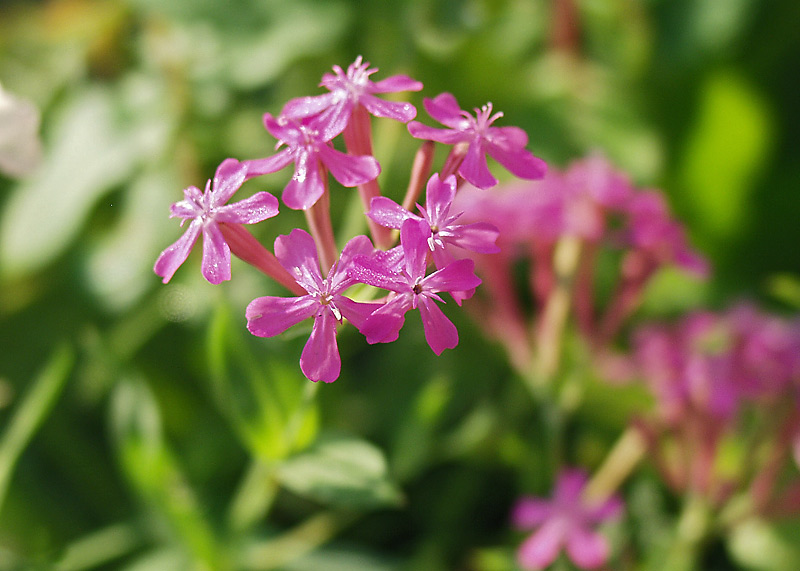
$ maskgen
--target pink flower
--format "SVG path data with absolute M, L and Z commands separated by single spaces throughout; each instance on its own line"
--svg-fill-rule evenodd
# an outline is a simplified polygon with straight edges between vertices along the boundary
M 181 226 L 188 219 L 192 221 L 183 236 L 161 253 L 154 266 L 155 273 L 163 278 L 164 284 L 169 281 L 177 269 L 186 259 L 201 233 L 203 237 L 202 275 L 212 284 L 218 284 L 231 278 L 231 251 L 219 227 L 219 223 L 240 224 L 253 224 L 278 215 L 278 200 L 268 192 L 259 192 L 244 200 L 230 205 L 226 203 L 244 182 L 247 169 L 245 165 L 234 159 L 226 159 L 219 166 L 212 181 L 207 182 L 205 192 L 192 185 L 184 190 L 184 200 L 171 205 L 170 216 L 182 218 Z
M 400 229 L 405 221 L 411 219 L 425 222 L 427 229 L 427 242 L 437 268 L 441 269 L 455 259 L 448 251 L 448 247 L 456 247 L 479 253 L 496 253 L 500 251 L 495 242 L 499 234 L 498 228 L 487 222 L 478 222 L 471 224 L 456 224 L 462 213 L 451 214 L 450 210 L 456 194 L 456 178 L 452 175 L 441 181 L 438 174 L 434 174 L 428 181 L 426 195 L 426 208 L 417 206 L 421 216 L 417 216 L 385 196 L 371 199 L 371 208 L 367 215 L 378 224 L 389 228 Z
M 664 196 L 656 190 L 637 192 L 626 207 L 630 217 L 629 230 L 629 239 L 633 247 L 642 252 L 658 264 L 674 263 L 686 270 L 692 272 L 701 277 L 706 277 L 709 272 L 709 265 L 705 258 L 689 248 L 683 226 L 671 217 Z
M 459 174 L 467 181 L 479 188 L 486 189 L 496 185 L 498 181 L 493 177 L 488 168 L 486 157 L 487 153 L 500 163 L 513 174 L 521 178 L 534 180 L 542 178 L 546 171 L 546 163 L 525 149 L 528 142 L 528 135 L 519 127 L 491 127 L 492 123 L 502 116 L 502 112 L 492 114 L 492 104 L 488 103 L 480 109 L 475 108 L 475 117 L 460 108 L 455 97 L 449 93 L 443 93 L 432 99 L 424 98 L 424 106 L 431 117 L 448 127 L 444 129 L 429 127 L 415 121 L 409 123 L 408 128 L 412 136 L 452 145 L 463 143 L 468 143 L 466 155 L 458 170 Z
M 366 336 L 368 343 L 391 342 L 397 339 L 405 319 L 405 313 L 411 309 L 420 309 L 426 340 L 433 351 L 438 355 L 445 349 L 455 347 L 458 343 L 458 334 L 455 327 L 433 301 L 444 302 L 436 293 L 470 291 L 482 282 L 473 272 L 474 262 L 468 259 L 457 260 L 426 276 L 428 248 L 425 223 L 417 220 L 406 220 L 401 227 L 401 244 L 404 256 L 402 269 L 398 271 L 396 264 L 381 257 L 358 257 L 348 273 L 358 281 L 395 292 L 395 296 L 369 316 L 360 330 Z
M 321 129 L 328 141 L 344 130 L 354 109 L 359 104 L 366 108 L 368 112 L 377 117 L 386 117 L 406 123 L 416 116 L 416 109 L 411 103 L 387 101 L 377 98 L 375 94 L 405 91 L 421 91 L 423 84 L 404 75 L 392 76 L 376 83 L 369 79 L 371 75 L 378 71 L 377 68 L 369 68 L 369 62 L 362 62 L 362 57 L 358 56 L 345 72 L 338 65 L 333 67 L 334 74 L 325 73 L 320 84 L 330 90 L 327 94 L 299 98 L 289 101 L 284 107 L 281 114 L 296 119 L 319 115 Z
M 297 210 L 305 210 L 313 206 L 322 195 L 325 189 L 325 168 L 329 170 L 336 180 L 346 187 L 353 187 L 376 178 L 380 172 L 378 161 L 372 156 L 359 156 L 343 153 L 335 149 L 329 142 L 332 137 L 322 129 L 318 120 L 314 119 L 295 120 L 282 116 L 275 118 L 267 112 L 263 118 L 265 127 L 279 142 L 275 149 L 285 146 L 281 151 L 271 157 L 246 161 L 248 178 L 275 172 L 294 162 L 295 168 L 293 178 L 285 188 L 282 197 L 285 204 L 290 208 Z
M 524 569 L 544 569 L 554 561 L 563 547 L 574 564 L 583 569 L 594 569 L 604 564 L 608 559 L 610 549 L 606 539 L 593 529 L 598 523 L 618 517 L 624 508 L 621 499 L 614 497 L 595 505 L 590 504 L 581 497 L 587 481 L 587 475 L 582 470 L 568 470 L 560 473 L 552 500 L 529 497 L 521 498 L 512 512 L 512 520 L 515 526 L 521 529 L 537 529 L 518 549 L 518 561 Z
M 336 340 L 336 324 L 346 319 L 359 328 L 363 326 L 365 320 L 380 304 L 355 302 L 341 294 L 355 282 L 347 273 L 354 256 L 371 254 L 374 250 L 367 236 L 357 236 L 346 244 L 339 259 L 333 266 L 324 280 L 321 275 L 317 250 L 312 237 L 305 230 L 295 229 L 288 235 L 279 236 L 275 242 L 275 254 L 281 264 L 309 294 L 292 298 L 267 296 L 254 299 L 246 308 L 247 327 L 252 334 L 262 337 L 270 337 L 280 334 L 290 327 L 310 317 L 314 319 L 311 335 L 303 350 L 300 360 L 301 369 L 306 377 L 313 381 L 331 382 L 339 378 L 341 363 Z

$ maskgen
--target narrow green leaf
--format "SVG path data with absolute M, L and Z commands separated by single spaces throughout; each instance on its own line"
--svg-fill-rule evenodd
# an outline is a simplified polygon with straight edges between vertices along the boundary
M 0 442 L 0 510 L 4 501 L 14 468 L 19 457 L 36 431 L 48 415 L 71 373 L 75 359 L 74 350 L 65 344 L 57 347 L 52 353 L 49 360 L 14 413 L 2 435 Z

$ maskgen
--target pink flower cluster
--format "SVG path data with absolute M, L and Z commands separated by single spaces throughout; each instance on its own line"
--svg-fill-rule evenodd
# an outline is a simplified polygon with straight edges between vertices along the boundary
M 328 93 L 290 100 L 277 117 L 265 112 L 264 127 L 277 140 L 275 155 L 244 161 L 225 159 L 204 191 L 192 186 L 184 190 L 185 199 L 172 205 L 171 216 L 190 222 L 185 234 L 160 254 L 153 270 L 167 283 L 187 258 L 199 237 L 203 237 L 202 275 L 213 285 L 231 279 L 231 254 L 238 256 L 288 288 L 296 297 L 263 296 L 252 301 L 246 309 L 247 327 L 252 334 L 270 338 L 307 319 L 313 319 L 312 332 L 299 360 L 302 372 L 312 381 L 332 382 L 340 376 L 341 364 L 336 338 L 338 326 L 351 322 L 372 344 L 396 341 L 408 310 L 419 309 L 428 345 L 437 354 L 458 344 L 458 332 L 437 304 L 445 303 L 440 294 L 449 293 L 458 304 L 470 297 L 481 282 L 468 255 L 497 253 L 498 229 L 488 222 L 463 223 L 460 211 L 452 206 L 458 189 L 465 180 L 486 189 L 498 181 L 488 172 L 487 153 L 519 177 L 542 178 L 547 165 L 525 149 L 529 138 L 520 128 L 492 126 L 502 113 L 492 114 L 490 103 L 473 116 L 461 110 L 452 95 L 446 93 L 424 103 L 428 112 L 448 129 L 434 129 L 413 121 L 408 128 L 413 137 L 426 139 L 411 170 L 411 183 L 403 206 L 382 195 L 377 180 L 382 169 L 372 152 L 370 115 L 409 123 L 417 114 L 412 103 L 382 100 L 377 94 L 422 90 L 422 83 L 400 74 L 373 83 L 371 76 L 378 71 L 359 58 L 345 70 L 336 65 L 320 82 Z M 264 247 L 243 227 L 278 215 L 278 199 L 263 191 L 231 205 L 227 203 L 247 180 L 277 172 L 292 163 L 294 171 L 281 196 L 285 206 L 305 213 L 310 231 L 297 228 L 275 240 L 274 252 Z M 373 238 L 363 235 L 352 237 L 339 253 L 330 213 L 329 173 L 343 187 L 358 187 Z M 441 172 L 430 174 L 434 141 L 453 146 Z M 351 287 L 362 283 L 387 291 L 382 299 L 355 299 Z M 416 214 L 410 211 L 426 183 L 426 203 Z M 343 136 L 346 153 L 334 148 L 334 139 Z
M 763 511 L 778 507 L 800 513 L 800 485 L 794 484 L 793 503 L 781 498 L 777 484 L 780 466 L 791 457 L 793 442 L 800 440 L 800 320 L 790 320 L 763 313 L 750 304 L 741 304 L 723 313 L 704 311 L 691 314 L 673 325 L 644 325 L 634 335 L 633 358 L 642 377 L 656 399 L 657 413 L 655 418 L 641 421 L 641 427 L 649 436 L 654 457 L 666 481 L 679 491 L 692 490 L 720 505 L 734 492 L 748 486 L 754 504 Z M 750 440 L 753 450 L 762 449 L 761 455 L 749 455 L 740 473 L 719 473 L 717 458 L 723 444 L 731 439 L 741 442 Z M 678 456 L 666 454 L 666 442 L 683 452 Z M 741 435 L 755 427 L 759 427 L 747 440 Z
M 483 310 L 497 337 L 506 344 L 514 360 L 524 366 L 530 359 L 534 341 L 528 338 L 531 331 L 542 330 L 542 322 L 529 328 L 523 302 L 515 292 L 514 269 L 523 263 L 528 269 L 530 293 L 534 303 L 535 319 L 541 319 L 561 280 L 555 265 L 556 245 L 566 237 L 580 242 L 580 253 L 570 286 L 574 314 L 580 331 L 594 348 L 602 348 L 616 335 L 624 322 L 638 306 L 645 286 L 659 268 L 672 264 L 703 278 L 708 272 L 706 260 L 690 248 L 682 225 L 671 216 L 663 194 L 656 190 L 638 190 L 627 177 L 598 154 L 573 163 L 563 171 L 551 168 L 541 181 L 509 183 L 488 194 L 474 187 L 465 187 L 455 200 L 454 208 L 464 211 L 463 220 L 488 222 L 503 230 L 498 241 L 501 255 L 478 259 L 479 272 L 484 279 L 491 302 Z M 598 260 L 604 249 L 621 253 L 616 286 L 609 301 L 599 304 L 595 298 Z M 606 309 L 598 313 L 598 305 Z

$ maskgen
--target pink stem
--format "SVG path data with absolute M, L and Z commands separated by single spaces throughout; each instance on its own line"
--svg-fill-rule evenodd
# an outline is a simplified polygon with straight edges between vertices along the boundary
M 315 204 L 305 211 L 307 222 L 318 249 L 323 275 L 326 275 L 338 257 L 338 252 L 333 231 L 330 213 L 330 198 L 327 173 L 323 172 L 322 180 L 324 181 L 325 189 L 322 196 Z
M 344 138 L 348 153 L 355 155 L 373 155 L 371 122 L 370 115 L 362 105 L 356 105 L 349 122 L 343 133 Z M 376 246 L 380 248 L 388 248 L 393 243 L 392 230 L 384 227 L 367 218 L 368 227 Z M 358 186 L 358 190 L 365 212 L 370 210 L 372 198 L 381 196 L 381 191 L 376 178 Z
M 435 145 L 433 141 L 425 141 L 417 152 L 414 159 L 409 183 L 405 197 L 402 204 L 403 208 L 410 211 L 412 210 L 429 178 L 434 155 Z
M 274 254 L 268 250 L 240 224 L 219 223 L 220 229 L 233 254 L 261 271 L 285 287 L 293 293 L 304 296 L 307 292 L 296 281 L 288 271 L 281 266 Z

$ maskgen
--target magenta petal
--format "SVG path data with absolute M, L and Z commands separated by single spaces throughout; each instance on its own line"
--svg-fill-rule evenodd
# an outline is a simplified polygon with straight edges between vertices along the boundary
M 199 205 L 203 203 L 203 192 L 195 186 L 191 186 L 184 189 L 184 200 L 174 203 L 170 207 L 170 218 L 178 217 L 179 218 L 194 218 L 202 214 L 202 209 Z
M 295 171 L 292 179 L 283 190 L 282 198 L 287 207 L 296 210 L 307 210 L 317 202 L 324 192 L 324 186 L 316 153 L 300 152 L 296 160 Z
M 618 497 L 615 496 L 608 499 L 601 504 L 596 506 L 587 505 L 587 515 L 592 521 L 597 522 L 614 519 L 620 516 L 624 510 L 624 502 Z
M 547 170 L 547 166 L 545 162 L 523 148 L 514 148 L 488 143 L 486 145 L 488 153 L 514 175 L 524 179 L 535 180 L 543 178 Z
M 335 381 L 339 376 L 341 368 L 341 362 L 336 339 L 336 319 L 328 309 L 321 312 L 315 319 L 311 334 L 301 354 L 300 363 L 301 369 L 306 377 L 313 381 L 322 381 L 327 383 Z
M 550 565 L 557 557 L 562 546 L 563 536 L 561 525 L 556 521 L 551 520 L 544 524 L 541 528 L 522 543 L 517 553 L 518 560 L 521 566 L 525 569 L 543 569 Z
M 154 272 L 163 278 L 163 283 L 168 283 L 178 268 L 187 258 L 192 248 L 200 234 L 202 223 L 199 219 L 194 219 L 182 236 L 160 254 L 154 266 Z
M 574 503 L 578 501 L 589 478 L 584 471 L 579 469 L 570 469 L 562 472 L 559 476 L 555 487 L 554 496 L 560 500 Z
M 453 129 L 462 130 L 468 126 L 468 122 L 463 115 L 460 107 L 455 97 L 451 93 L 444 92 L 432 99 L 426 98 L 423 99 L 423 104 L 429 115 L 437 121 Z
M 469 139 L 470 135 L 457 130 L 436 128 L 428 126 L 416 121 L 412 121 L 408 123 L 408 130 L 411 135 L 416 138 L 434 141 L 446 144 L 455 144 Z
M 437 172 L 429 180 L 426 187 L 426 209 L 433 220 L 441 220 L 446 214 L 455 197 L 456 191 L 456 179 L 454 175 L 450 175 L 442 182 Z
M 400 229 L 404 221 L 410 218 L 417 219 L 419 218 L 387 197 L 374 197 L 370 203 L 370 210 L 367 214 L 368 217 L 378 224 L 387 228 Z
M 245 161 L 243 163 L 247 168 L 247 173 L 246 175 L 248 179 L 260 175 L 277 172 L 292 162 L 293 154 L 290 148 L 284 148 L 278 153 L 269 157 Z
M 296 228 L 288 235 L 281 235 L 276 238 L 274 245 L 274 253 L 280 263 L 306 291 L 313 294 L 321 291 L 323 282 L 320 270 L 318 254 L 314 240 L 306 231 Z
M 296 118 L 295 119 L 308 117 L 319 114 L 333 105 L 336 101 L 336 94 L 332 92 L 315 96 L 309 96 L 292 99 L 285 104 L 280 114 L 286 117 Z
M 259 192 L 248 198 L 238 202 L 218 208 L 215 215 L 215 220 L 219 222 L 246 224 L 251 224 L 259 222 L 278 215 L 278 200 L 272 195 L 266 192 Z
M 501 249 L 496 245 L 496 241 L 499 236 L 499 230 L 492 224 L 485 222 L 478 222 L 471 224 L 463 225 L 452 228 L 451 235 L 446 237 L 447 242 L 451 244 L 473 252 L 484 253 L 497 253 Z
M 533 528 L 541 524 L 552 516 L 553 512 L 553 508 L 550 501 L 529 497 L 519 499 L 513 510 L 511 517 L 514 526 L 521 529 L 526 529 Z
M 247 328 L 254 335 L 261 337 L 270 337 L 280 334 L 292 326 L 314 315 L 319 305 L 316 299 L 311 295 L 297 297 L 280 297 L 268 296 L 257 298 L 247 306 L 245 314 L 247 321 Z
M 393 119 L 405 123 L 415 118 L 417 112 L 415 107 L 411 103 L 405 102 L 386 101 L 371 95 L 361 95 L 360 102 L 373 116 Z
M 380 303 L 357 302 L 345 297 L 337 294 L 334 298 L 334 302 L 336 306 L 340 311 L 342 315 L 360 331 L 369 317 L 379 308 L 384 305 Z
M 330 293 L 337 293 L 347 288 L 356 281 L 348 274 L 348 270 L 351 266 L 356 256 L 370 256 L 375 250 L 368 236 L 360 235 L 349 240 L 343 249 L 337 263 L 332 267 L 327 276 L 329 289 Z
M 367 155 L 350 155 L 323 144 L 318 150 L 320 159 L 329 170 L 335 179 L 344 186 L 351 187 L 373 180 L 380 174 L 380 165 L 374 157 Z
M 528 142 L 528 135 L 524 130 L 518 127 L 510 126 L 504 127 L 490 127 L 487 132 L 486 138 L 489 143 L 508 148 L 523 148 L 527 146 Z
M 216 170 L 212 186 L 213 190 L 213 206 L 219 206 L 225 204 L 241 186 L 245 180 L 248 169 L 248 165 L 232 158 L 228 158 L 221 163 Z
M 202 275 L 211 283 L 216 285 L 222 282 L 231 279 L 231 257 L 230 250 L 218 226 L 215 222 L 209 222 L 203 228 L 203 254 L 201 266 Z
M 409 219 L 404 222 L 401 229 L 401 243 L 404 254 L 404 263 L 405 271 L 412 280 L 423 278 L 425 275 L 427 267 L 427 257 L 429 250 L 427 243 L 427 239 L 430 235 L 430 228 L 426 222 L 421 220 Z
M 370 91 L 373 93 L 389 93 L 405 91 L 420 91 L 424 88 L 422 83 L 405 75 L 395 75 L 373 83 Z
M 436 271 L 424 278 L 421 282 L 425 288 L 431 291 L 463 291 L 472 289 L 480 285 L 481 281 L 473 272 L 474 266 L 474 262 L 470 259 L 461 259 L 450 263 L 444 268 Z
M 372 256 L 357 256 L 347 270 L 348 276 L 360 283 L 364 283 L 372 286 L 397 292 L 403 292 L 410 289 L 407 282 L 399 272 L 399 269 L 386 263 L 379 254 Z
M 466 181 L 481 189 L 487 189 L 496 185 L 498 181 L 491 173 L 488 168 L 486 157 L 480 140 L 474 140 L 470 144 L 465 157 L 458 171 Z
M 594 569 L 603 565 L 608 559 L 610 550 L 609 546 L 605 538 L 601 534 L 577 527 L 570 530 L 566 538 L 566 551 L 571 560 L 579 567 L 583 569 Z
M 433 300 L 421 294 L 418 298 L 418 308 L 420 312 L 423 324 L 426 340 L 436 355 L 440 355 L 445 349 L 451 349 L 458 345 L 458 335 L 456 327 L 445 315 Z
M 400 330 L 404 324 L 405 317 L 405 313 L 410 307 L 410 301 L 407 296 L 399 296 L 385 304 L 372 313 L 367 319 L 360 330 L 370 344 L 392 342 L 398 339 Z

